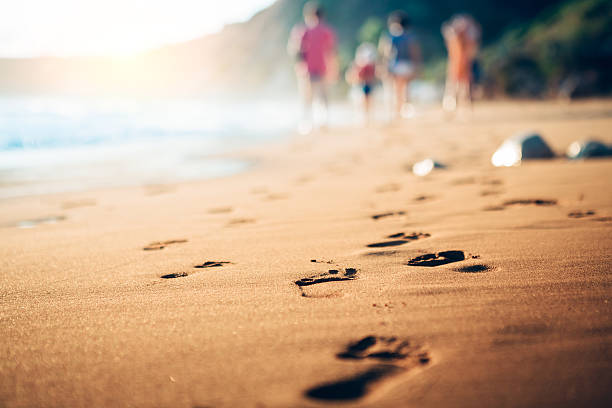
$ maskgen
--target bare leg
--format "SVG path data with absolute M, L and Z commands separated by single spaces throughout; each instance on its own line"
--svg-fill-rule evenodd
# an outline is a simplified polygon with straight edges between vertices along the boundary
M 394 79 L 395 101 L 394 109 L 395 117 L 398 118 L 401 116 L 401 111 L 403 106 L 406 99 L 406 88 L 407 82 L 403 77 L 396 76 Z
M 324 113 L 323 124 L 325 127 L 328 123 L 329 113 L 329 106 L 327 88 L 327 84 L 323 78 L 311 81 L 313 91 L 312 92 L 313 96 L 319 99 L 324 109 Z
M 371 95 L 369 94 L 364 94 L 363 102 L 365 125 L 369 125 L 371 117 Z

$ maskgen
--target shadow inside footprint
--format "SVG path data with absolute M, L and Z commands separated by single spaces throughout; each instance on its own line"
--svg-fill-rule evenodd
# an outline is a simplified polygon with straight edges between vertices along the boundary
M 367 395 L 377 383 L 385 379 L 407 371 L 416 366 L 429 364 L 430 360 L 428 353 L 417 346 L 412 346 L 408 340 L 401 340 L 395 337 L 379 337 L 370 335 L 347 345 L 346 350 L 338 354 L 337 358 L 359 360 L 372 359 L 381 362 L 359 374 L 333 382 L 325 383 L 317 386 L 306 391 L 306 396 L 314 399 L 343 401 L 357 400 Z
M 477 273 L 490 271 L 494 269 L 489 266 L 481 264 L 476 264 L 478 265 L 473 265 L 462 267 L 454 270 L 458 271 L 456 272 L 467 273 Z
M 401 238 L 396 240 L 375 243 L 367 245 L 367 247 L 375 248 L 382 247 L 397 246 L 402 245 L 411 241 L 416 240 L 423 238 L 430 237 L 431 235 L 427 233 L 422 233 L 414 233 L 408 234 L 402 233 L 398 233 L 390 235 L 386 238 L 392 239 L 390 238 Z
M 343 274 L 338 270 L 332 269 L 325 273 L 308 277 L 295 281 L 296 285 L 301 288 L 302 287 L 328 282 L 340 281 L 353 280 L 357 278 L 357 270 L 354 268 L 346 268 Z
M 432 253 L 419 256 L 410 260 L 406 265 L 413 266 L 420 266 L 433 267 L 447 264 L 451 263 L 465 260 L 465 255 L 463 251 L 455 250 L 449 251 L 443 251 L 436 254 Z
M 329 383 L 314 387 L 306 392 L 306 396 L 314 399 L 325 400 L 333 400 L 340 401 L 355 400 L 364 397 L 369 391 L 370 386 L 378 382 L 383 379 L 398 373 L 404 371 L 401 367 L 397 367 L 392 365 L 380 365 L 371 368 L 364 372 L 349 378 L 335 382 Z

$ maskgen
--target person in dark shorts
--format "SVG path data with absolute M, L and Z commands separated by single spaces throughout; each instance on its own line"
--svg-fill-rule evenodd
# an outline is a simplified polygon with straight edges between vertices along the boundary
M 373 44 L 367 43 L 363 43 L 357 48 L 354 62 L 347 72 L 346 76 L 347 82 L 360 88 L 362 95 L 364 113 L 365 121 L 369 123 L 371 108 L 372 92 L 376 82 L 376 67 L 377 53 L 376 48 Z

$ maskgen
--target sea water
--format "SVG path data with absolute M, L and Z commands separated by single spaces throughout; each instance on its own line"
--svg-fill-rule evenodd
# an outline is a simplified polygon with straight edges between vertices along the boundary
M 247 170 L 254 163 L 225 157 L 227 153 L 250 145 L 278 140 L 291 134 L 298 120 L 299 110 L 296 103 L 280 101 L 226 101 L 197 99 L 171 100 L 56 97 L 0 96 L 0 198 L 68 191 L 78 191 L 119 186 L 160 184 L 224 176 Z

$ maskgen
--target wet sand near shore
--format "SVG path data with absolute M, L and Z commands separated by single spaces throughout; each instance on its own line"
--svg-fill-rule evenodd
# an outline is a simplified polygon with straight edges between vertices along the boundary
M 444 121 L 440 112 L 430 112 L 401 124 L 361 129 L 333 129 L 236 154 L 260 163 L 249 172 L 221 179 L 162 186 L 129 188 L 10 199 L 0 202 L 0 406 L 287 407 L 350 406 L 367 407 L 476 407 L 608 406 L 612 401 L 612 299 L 612 159 L 571 162 L 563 158 L 525 163 L 519 167 L 494 168 L 489 157 L 504 139 L 520 131 L 537 130 L 559 155 L 572 141 L 592 137 L 612 143 L 612 101 L 584 101 L 569 105 L 540 102 L 478 104 L 472 118 Z M 409 166 L 429 156 L 447 165 L 425 177 L 414 177 Z

